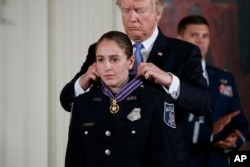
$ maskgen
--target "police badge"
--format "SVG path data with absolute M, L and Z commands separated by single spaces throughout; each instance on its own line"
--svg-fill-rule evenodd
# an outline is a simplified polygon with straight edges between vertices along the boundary
M 141 113 L 140 115 L 141 109 L 142 108 L 134 108 L 127 116 L 127 118 L 131 121 L 135 121 L 140 119 L 141 117 Z
M 166 124 L 167 125 L 173 128 L 176 128 L 175 118 L 174 105 L 175 104 L 169 104 L 166 102 L 164 102 L 164 121 Z

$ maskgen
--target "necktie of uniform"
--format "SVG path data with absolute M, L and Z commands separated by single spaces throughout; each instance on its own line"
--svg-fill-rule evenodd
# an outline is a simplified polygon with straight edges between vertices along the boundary
M 141 51 L 141 50 L 143 47 L 142 43 L 136 43 L 134 44 L 135 50 L 134 54 L 135 56 L 135 60 L 133 68 L 133 70 L 132 74 L 136 74 L 136 70 L 139 64 L 139 63 L 143 61 L 143 57 Z

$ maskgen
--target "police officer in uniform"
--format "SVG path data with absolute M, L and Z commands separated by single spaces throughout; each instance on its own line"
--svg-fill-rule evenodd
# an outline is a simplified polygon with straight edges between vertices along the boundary
M 202 59 L 201 63 L 203 68 L 203 74 L 207 81 L 209 86 L 209 90 L 211 97 L 212 107 L 210 112 L 204 116 L 195 116 L 191 113 L 188 120 L 189 122 L 188 126 L 191 146 L 190 167 L 228 167 L 230 166 L 228 158 L 230 152 L 239 150 L 249 138 L 249 134 L 248 123 L 241 105 L 235 79 L 232 73 L 218 68 L 207 63 L 206 58 L 210 43 L 210 26 L 207 20 L 203 16 L 197 15 L 190 15 L 183 18 L 178 25 L 178 38 L 192 43 L 196 45 L 200 48 L 202 55 Z
M 96 44 L 96 73 L 100 79 L 93 84 L 89 91 L 75 98 L 72 110 L 72 116 L 69 131 L 68 142 L 65 163 L 65 167 L 118 167 L 149 167 L 153 166 L 162 167 L 173 167 L 177 166 L 176 161 L 176 140 L 175 142 L 176 129 L 174 107 L 171 96 L 161 91 L 162 87 L 148 81 L 144 81 L 140 76 L 128 75 L 133 68 L 134 61 L 133 50 L 130 39 L 123 33 L 115 31 L 110 31 L 103 35 Z

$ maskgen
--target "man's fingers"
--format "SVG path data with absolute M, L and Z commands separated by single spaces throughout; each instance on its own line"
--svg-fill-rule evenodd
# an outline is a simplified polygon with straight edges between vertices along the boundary
M 242 135 L 241 132 L 237 131 L 232 132 L 231 135 L 230 133 L 228 137 L 240 137 Z
M 231 113 L 230 114 L 231 118 L 235 117 L 236 116 L 240 113 L 240 110 L 236 110 L 238 111 L 235 111 Z

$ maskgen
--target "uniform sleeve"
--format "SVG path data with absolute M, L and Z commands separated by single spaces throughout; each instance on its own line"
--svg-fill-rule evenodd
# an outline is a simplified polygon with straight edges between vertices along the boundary
M 204 120 L 204 116 L 195 116 L 191 114 L 189 116 L 188 124 L 189 140 L 194 144 L 198 143 L 200 144 L 207 145 L 211 144 L 212 140 L 212 131 L 213 123 L 206 120 Z M 199 119 L 202 117 L 203 117 L 203 119 Z M 205 121 L 207 122 L 204 122 Z
M 78 116 L 77 103 L 74 103 L 73 108 L 71 115 L 70 125 L 69 127 L 68 140 L 66 152 L 65 163 L 65 167 L 84 167 L 84 164 L 81 162 L 84 162 L 83 149 L 82 149 L 83 147 L 82 142 L 81 127 Z
M 231 112 L 235 111 L 240 110 L 240 114 L 233 118 L 230 124 L 229 125 L 230 130 L 231 128 L 231 132 L 236 131 L 237 131 L 241 132 L 242 136 L 238 138 L 237 143 L 237 148 L 241 147 L 248 139 L 249 141 L 249 135 L 248 122 L 245 115 L 242 107 L 240 101 L 239 95 L 237 90 L 237 86 L 234 78 L 232 74 L 231 73 L 232 83 L 232 90 L 233 94 L 230 111 Z
M 171 126 L 166 123 L 167 120 L 164 120 L 164 113 L 166 108 L 165 107 L 164 101 L 162 101 L 156 105 L 156 107 L 153 118 L 151 134 L 150 138 L 152 139 L 152 143 L 151 147 L 152 153 L 152 166 L 162 167 L 169 166 L 177 166 L 176 161 L 176 128 Z
M 222 92 L 224 97 L 225 101 L 220 103 L 219 108 L 211 112 L 219 112 L 224 113 L 222 116 L 238 110 L 240 110 L 240 114 L 233 118 L 229 124 L 219 133 L 213 136 L 213 140 L 211 142 L 212 127 L 213 129 L 214 120 L 210 119 L 215 119 L 208 116 L 205 116 L 204 122 L 199 122 L 199 117 L 195 116 L 194 116 L 192 120 L 189 120 L 189 129 L 190 139 L 192 143 L 207 144 L 211 143 L 214 141 L 222 140 L 226 138 L 229 134 L 235 131 L 238 131 L 243 135 L 237 139 L 236 147 L 234 148 L 240 148 L 249 138 L 249 136 L 248 123 L 241 106 L 240 101 L 235 82 L 234 78 L 232 74 L 231 73 L 229 78 L 227 78 L 228 82 L 226 86 L 227 89 L 226 89 Z

